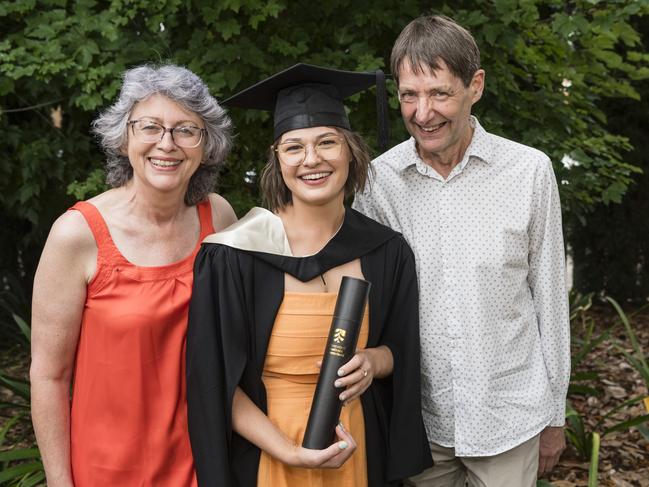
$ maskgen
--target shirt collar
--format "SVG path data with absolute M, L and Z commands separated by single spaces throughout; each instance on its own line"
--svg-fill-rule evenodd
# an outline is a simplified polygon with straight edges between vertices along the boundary
M 404 152 L 396 157 L 393 161 L 398 170 L 402 171 L 407 169 L 409 167 L 417 164 L 417 162 L 421 160 L 417 152 L 415 139 L 411 136 L 404 144 Z
M 470 144 L 466 151 L 461 164 L 466 165 L 470 157 L 475 157 L 488 164 L 492 163 L 493 157 L 493 150 L 492 141 L 489 135 L 481 125 L 476 117 L 471 116 L 470 123 L 474 130 L 473 136 Z
M 470 123 L 474 130 L 471 142 L 459 164 L 459 171 L 463 170 L 471 157 L 477 158 L 488 164 L 492 162 L 493 148 L 489 135 L 480 124 L 478 120 L 475 116 L 470 116 Z M 396 163 L 398 167 L 402 171 L 413 165 L 421 164 L 425 164 L 418 154 L 414 137 L 410 137 L 406 142 L 405 152 L 404 157 L 397 158 Z

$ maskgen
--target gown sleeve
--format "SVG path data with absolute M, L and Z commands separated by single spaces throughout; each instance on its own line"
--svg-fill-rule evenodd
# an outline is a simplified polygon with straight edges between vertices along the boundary
M 199 486 L 233 486 L 233 475 L 229 455 L 232 438 L 232 403 L 234 391 L 240 380 L 247 361 L 247 343 L 245 311 L 241 293 L 241 285 L 236 267 L 236 258 L 231 250 L 221 245 L 203 244 L 195 260 L 193 290 L 189 311 L 186 362 L 188 422 L 190 439 Z
M 403 479 L 418 473 L 432 465 L 432 458 L 421 414 L 420 360 L 419 313 L 419 297 L 414 254 L 403 238 L 394 239 L 399 243 L 388 253 L 389 260 L 395 263 L 394 272 L 390 278 L 391 298 L 385 302 L 387 306 L 384 329 L 380 342 L 392 350 L 394 365 L 391 380 L 391 391 L 385 397 L 389 398 L 389 404 L 385 404 L 389 415 L 387 474 L 388 481 Z

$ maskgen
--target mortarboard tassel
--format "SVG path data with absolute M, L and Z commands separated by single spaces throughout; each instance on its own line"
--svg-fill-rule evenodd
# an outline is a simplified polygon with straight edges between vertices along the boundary
M 389 146 L 389 123 L 388 106 L 387 93 L 385 81 L 385 73 L 379 69 L 375 71 L 376 79 L 376 105 L 378 124 L 378 144 L 380 152 L 385 152 Z

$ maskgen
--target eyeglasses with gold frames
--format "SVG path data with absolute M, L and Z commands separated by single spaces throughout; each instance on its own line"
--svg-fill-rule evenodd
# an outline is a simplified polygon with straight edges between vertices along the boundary
M 342 136 L 332 135 L 328 135 L 311 144 L 305 144 L 295 141 L 290 141 L 279 143 L 274 149 L 278 156 L 279 161 L 284 164 L 290 166 L 298 166 L 302 164 L 306 158 L 309 146 L 312 146 L 317 156 L 323 160 L 332 160 L 336 159 L 340 156 L 345 140 Z

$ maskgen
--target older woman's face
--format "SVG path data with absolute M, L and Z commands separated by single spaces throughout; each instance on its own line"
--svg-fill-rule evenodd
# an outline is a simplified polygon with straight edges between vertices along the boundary
M 290 131 L 283 134 L 278 143 L 277 152 L 283 179 L 291 193 L 293 202 L 300 201 L 304 203 L 319 206 L 340 200 L 341 205 L 344 198 L 344 188 L 348 177 L 351 158 L 351 152 L 343 135 L 334 127 L 321 126 Z
M 129 125 L 128 132 L 127 152 L 134 174 L 133 180 L 137 187 L 141 186 L 164 193 L 176 194 L 183 200 L 190 179 L 202 161 L 204 148 L 204 140 L 196 147 L 190 148 L 178 146 L 173 138 L 180 140 L 176 131 L 173 136 L 168 130 L 172 128 L 189 127 L 204 128 L 204 123 L 198 115 L 184 108 L 174 101 L 160 94 L 156 94 L 136 104 L 130 116 L 131 121 L 141 121 L 136 127 Z M 149 142 L 138 129 L 146 126 L 155 127 L 150 122 L 164 126 L 168 129 L 157 142 Z M 180 145 L 192 145 L 182 141 Z

